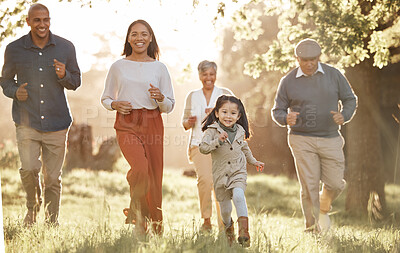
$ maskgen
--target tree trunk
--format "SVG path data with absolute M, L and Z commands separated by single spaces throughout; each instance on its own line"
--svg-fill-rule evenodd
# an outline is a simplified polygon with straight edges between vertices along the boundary
M 381 214 L 385 209 L 384 174 L 382 158 L 380 131 L 382 122 L 381 118 L 379 101 L 380 95 L 380 91 L 379 72 L 372 65 L 371 60 L 367 60 L 353 68 L 349 69 L 346 74 L 358 98 L 358 108 L 355 116 L 351 122 L 346 126 L 347 143 L 346 144 L 346 157 L 347 163 L 346 178 L 348 185 L 346 200 L 346 210 L 355 213 L 370 214 L 372 202 L 368 203 L 372 192 L 375 197 L 379 196 L 380 203 L 382 206 Z M 375 200 L 375 209 L 379 207 Z
M 101 144 L 97 154 L 93 155 L 92 141 L 93 139 L 91 126 L 84 124 L 73 124 L 70 129 L 68 136 L 67 147 L 67 154 L 66 154 L 64 170 L 68 171 L 74 168 L 89 168 L 93 170 L 101 170 L 112 171 L 115 163 L 121 157 L 121 153 L 115 137 L 104 140 Z
M 112 171 L 114 165 L 121 156 L 121 154 L 119 146 L 115 137 L 106 140 L 102 142 L 102 143 L 97 154 L 93 157 L 93 160 L 90 166 L 91 170 L 99 170 Z
M 64 170 L 67 171 L 71 170 L 73 168 L 85 168 L 89 167 L 91 163 L 93 158 L 92 151 L 92 130 L 91 126 L 84 124 L 72 124 L 69 131 L 68 135 L 67 148 L 67 152 L 65 160 Z

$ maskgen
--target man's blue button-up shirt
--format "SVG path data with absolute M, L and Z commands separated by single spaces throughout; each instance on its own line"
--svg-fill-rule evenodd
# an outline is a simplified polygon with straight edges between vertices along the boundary
M 5 58 L 0 84 L 5 95 L 13 99 L 12 117 L 15 123 L 27 126 L 43 132 L 57 131 L 65 129 L 69 127 L 72 121 L 68 104 L 64 89 L 76 90 L 81 85 L 81 77 L 80 70 L 77 63 L 74 45 L 69 41 L 58 36 L 54 35 L 50 32 L 49 42 L 44 48 L 40 48 L 33 44 L 30 33 L 11 43 L 7 47 L 5 53 Z M 54 58 L 66 65 L 66 73 L 64 78 L 60 79 L 56 74 L 54 66 Z M 25 101 L 19 101 L 16 97 L 16 92 L 19 86 L 24 83 L 29 83 L 25 88 L 28 93 L 28 99 Z

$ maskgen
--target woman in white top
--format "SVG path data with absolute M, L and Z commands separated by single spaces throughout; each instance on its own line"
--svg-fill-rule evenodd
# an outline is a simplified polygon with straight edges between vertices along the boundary
M 153 30 L 145 20 L 137 20 L 129 26 L 126 38 L 123 54 L 125 58 L 116 61 L 110 68 L 105 83 L 105 88 L 101 100 L 104 107 L 109 110 L 117 110 L 115 127 L 118 143 L 124 156 L 131 167 L 127 174 L 127 180 L 130 186 L 130 207 L 123 210 L 128 224 L 134 223 L 140 232 L 147 233 L 147 222 L 150 221 L 154 230 L 158 234 L 162 233 L 162 207 L 163 146 L 164 130 L 161 114 L 171 112 L 175 103 L 173 89 L 169 73 L 165 65 L 158 61 L 159 55 L 159 50 Z
M 201 228 L 203 230 L 210 231 L 212 227 L 210 219 L 212 214 L 212 194 L 213 190 L 212 167 L 212 163 L 211 156 L 201 154 L 198 147 L 202 140 L 203 134 L 201 127 L 202 120 L 205 118 L 215 105 L 217 98 L 221 95 L 233 95 L 233 93 L 228 89 L 215 86 L 217 67 L 216 63 L 205 60 L 198 65 L 199 78 L 202 83 L 203 87 L 192 91 L 187 95 L 185 105 L 184 114 L 181 122 L 186 130 L 191 130 L 191 134 L 189 143 L 188 154 L 189 161 L 194 164 L 197 176 L 197 183 L 201 215 L 204 220 L 204 222 Z M 219 227 L 222 228 L 223 226 L 222 220 L 220 214 L 219 205 L 216 201 L 216 205 Z

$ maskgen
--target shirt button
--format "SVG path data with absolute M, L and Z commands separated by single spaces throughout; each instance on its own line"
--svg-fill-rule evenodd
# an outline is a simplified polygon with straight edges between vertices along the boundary
M 232 162 L 228 161 L 228 165 L 229 164 Z
M 233 150 L 232 146 L 230 149 L 231 150 Z
M 42 52 L 37 53 L 40 55 L 38 56 L 42 56 Z
M 40 84 L 40 87 L 43 88 L 45 86 L 42 84 Z
M 215 148 L 218 148 L 218 146 L 215 146 Z
M 43 100 L 39 101 L 42 103 L 40 104 L 44 104 L 44 101 Z
M 44 119 L 46 117 L 42 116 L 41 115 L 41 119 Z
M 43 69 L 41 68 L 39 68 L 39 71 L 43 71 Z

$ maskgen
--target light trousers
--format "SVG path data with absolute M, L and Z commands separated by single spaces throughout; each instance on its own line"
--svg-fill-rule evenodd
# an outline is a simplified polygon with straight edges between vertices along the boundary
M 344 190 L 346 183 L 344 177 L 345 161 L 343 151 L 344 141 L 342 136 L 330 138 L 314 137 L 289 134 L 288 140 L 295 162 L 298 179 L 301 186 L 300 195 L 303 214 L 305 218 L 306 228 L 313 226 L 318 221 L 320 211 L 326 213 L 330 210 L 332 201 L 336 199 L 340 193 Z M 321 194 L 320 193 L 320 180 L 323 184 Z
M 232 191 L 232 200 L 227 200 L 220 202 L 221 211 L 221 215 L 224 223 L 226 227 L 230 227 L 232 208 L 232 202 L 234 203 L 237 215 L 237 217 L 248 217 L 248 214 L 246 201 L 244 192 L 242 188 L 233 188 Z
M 201 218 L 210 218 L 212 215 L 212 195 L 214 196 L 214 200 L 216 199 L 214 190 L 213 189 L 212 164 L 211 155 L 207 155 L 201 154 L 198 147 L 194 146 L 189 148 L 189 160 L 193 162 L 194 164 L 197 176 L 197 183 L 198 193 L 200 204 Z M 217 214 L 217 218 L 219 225 L 222 225 L 222 219 L 220 213 L 220 206 L 218 201 L 215 201 L 216 208 Z
M 50 222 L 54 223 L 58 221 L 61 191 L 61 181 L 62 167 L 65 155 L 66 136 L 69 129 L 53 132 L 42 132 L 26 126 L 20 125 L 16 125 L 16 133 L 18 149 L 21 163 L 21 167 L 19 171 L 23 187 L 26 193 L 26 205 L 29 210 L 33 210 L 33 208 L 39 208 L 42 202 L 40 177 L 39 175 L 41 168 L 44 176 L 44 200 L 46 209 L 46 219 Z

